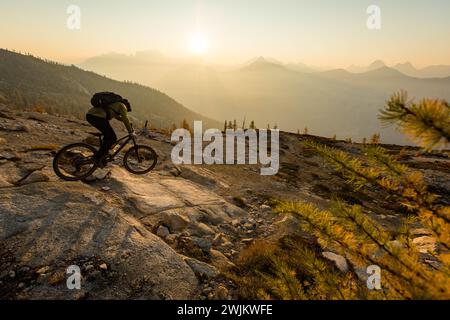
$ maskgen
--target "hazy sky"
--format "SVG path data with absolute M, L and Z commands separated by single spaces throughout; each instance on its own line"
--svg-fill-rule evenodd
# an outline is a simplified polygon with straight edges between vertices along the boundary
M 353 64 L 360 65 L 367 64 L 376 59 L 384 59 L 388 64 L 410 61 L 419 66 L 431 64 L 450 64 L 450 0 L 202 0 L 90 0 L 27 0 L 0 0 L 0 47 L 28 52 L 41 56 L 68 63 L 77 63 L 89 57 L 113 51 L 130 54 L 137 51 L 156 50 L 171 56 L 182 56 L 193 54 L 192 47 L 197 48 L 206 61 L 223 64 L 238 63 L 257 56 L 268 56 L 287 62 L 302 62 L 313 65 L 342 67 Z M 369 30 L 365 24 L 368 17 L 366 10 L 369 5 L 378 5 L 381 9 L 381 30 Z M 81 10 L 81 30 L 69 30 L 66 25 L 68 15 L 66 11 L 70 4 L 78 5 Z

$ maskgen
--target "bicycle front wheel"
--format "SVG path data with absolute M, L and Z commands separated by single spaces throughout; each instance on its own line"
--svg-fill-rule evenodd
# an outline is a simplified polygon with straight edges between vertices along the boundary
M 97 168 L 93 160 L 93 157 L 97 151 L 93 146 L 83 143 L 76 143 L 63 147 L 55 156 L 53 162 L 53 168 L 57 176 L 67 181 L 76 181 L 84 179 L 91 175 Z
M 153 170 L 157 163 L 157 155 L 155 151 L 151 147 L 145 146 L 136 146 L 129 149 L 126 153 L 123 160 L 125 168 L 129 171 L 134 174 L 145 174 Z

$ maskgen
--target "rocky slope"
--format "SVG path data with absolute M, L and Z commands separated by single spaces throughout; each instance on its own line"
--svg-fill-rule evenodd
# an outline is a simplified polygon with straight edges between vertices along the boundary
M 317 156 L 302 146 L 305 136 L 281 133 L 281 171 L 274 177 L 260 176 L 258 166 L 174 166 L 170 160 L 171 143 L 168 138 L 156 132 L 151 132 L 149 137 L 140 137 L 142 143 L 151 145 L 158 153 L 160 160 L 155 170 L 144 176 L 133 176 L 120 166 L 120 161 L 96 173 L 89 181 L 72 183 L 60 181 L 53 173 L 51 165 L 54 152 L 64 144 L 88 139 L 91 128 L 84 121 L 38 113 L 14 111 L 10 106 L 1 105 L 0 110 L 0 299 L 108 299 L 233 299 L 235 284 L 222 275 L 228 268 L 232 268 L 241 250 L 257 239 L 276 239 L 287 233 L 299 232 L 296 223 L 292 218 L 275 216 L 270 206 L 270 199 L 275 198 L 310 201 L 321 207 L 326 207 L 333 196 L 339 196 L 349 203 L 357 203 L 373 209 L 373 217 L 389 228 L 397 228 L 399 220 L 396 207 L 375 190 L 362 194 L 351 190 L 337 173 L 324 166 Z M 418 149 L 410 148 L 402 151 L 403 160 L 423 172 L 434 190 L 441 195 L 441 201 L 449 203 L 450 177 L 450 162 L 447 154 L 433 155 L 418 154 Z M 66 286 L 66 268 L 70 265 L 80 265 L 83 278 L 81 290 L 68 290 Z M 356 155 L 361 152 L 359 145 L 313 137 L 308 137 L 330 143 Z M 418 240 L 423 242 L 424 252 L 434 249 L 432 239 L 418 232 Z M 326 251 L 325 256 L 341 267 L 346 263 L 345 258 Z M 401 148 L 396 146 L 385 146 L 394 153 L 399 153 Z M 118 132 L 124 132 L 118 123 Z

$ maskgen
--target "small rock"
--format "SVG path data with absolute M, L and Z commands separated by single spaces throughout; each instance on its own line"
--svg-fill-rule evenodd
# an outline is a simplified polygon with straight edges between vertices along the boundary
M 160 237 L 164 239 L 170 234 L 170 232 L 168 228 L 166 226 L 160 225 L 157 230 L 156 234 Z
M 205 251 L 209 251 L 211 249 L 212 245 L 211 241 L 203 238 L 193 237 L 192 240 L 193 243 L 200 248 Z
M 46 267 L 42 267 L 36 271 L 38 274 L 43 275 L 41 274 L 46 274 L 49 270 L 50 272 L 50 267 L 48 266 L 44 266 Z
M 17 289 L 21 290 L 22 289 L 25 287 L 25 284 L 22 282 L 18 284 Z
M 245 227 L 243 228 L 250 229 L 254 229 L 255 227 L 255 225 L 249 222 L 245 223 L 243 226 Z
M 214 235 L 215 233 L 213 229 L 212 229 L 204 223 L 199 223 L 196 227 L 194 233 L 198 235 Z
M 24 266 L 20 268 L 19 271 L 23 273 L 25 273 L 31 270 L 30 269 L 28 266 Z
M 240 224 L 240 220 L 239 219 L 235 219 L 231 221 L 231 225 L 234 227 L 238 226 Z
M 110 176 L 110 170 L 106 169 L 98 169 L 94 172 L 93 176 L 98 180 L 103 180 L 108 177 L 109 174 Z
M 272 209 L 270 206 L 266 205 L 261 205 L 260 208 L 262 211 L 271 211 Z
M 10 278 L 15 278 L 16 274 L 14 270 L 11 270 L 8 274 Z
M 208 293 L 209 293 L 214 289 L 209 286 L 205 287 L 207 288 L 204 288 L 203 292 L 207 294 Z
M 224 246 L 224 244 L 230 243 L 228 239 L 226 238 L 225 234 L 221 233 L 217 233 L 219 234 L 216 234 L 212 241 L 215 247 L 216 246 Z
M 111 190 L 111 188 L 106 186 L 105 186 L 101 188 L 103 191 L 107 191 Z
M 90 264 L 85 267 L 85 271 L 88 272 L 94 269 L 94 266 L 91 264 Z
M 220 269 L 226 269 L 231 268 L 235 266 L 226 256 L 219 251 L 212 249 L 211 249 L 209 253 L 210 253 L 211 261 L 214 266 Z
M 198 276 L 204 276 L 208 278 L 213 278 L 219 275 L 219 272 L 215 267 L 203 262 L 197 260 L 192 258 L 186 257 L 185 262 L 190 266 L 194 273 Z
M 0 155 L 0 159 L 10 160 L 10 161 L 14 160 L 18 160 L 20 159 L 16 154 L 11 152 L 8 152 L 4 151 L 6 152 L 1 152 Z
M 186 227 L 190 222 L 189 218 L 182 214 L 175 213 L 169 215 L 164 219 L 164 223 L 169 227 L 172 232 L 179 232 L 185 229 Z
M 102 265 L 101 263 L 99 267 L 101 268 L 99 269 L 106 270 L 108 269 L 108 267 L 106 263 L 102 263 Z
M 175 243 L 177 239 L 177 235 L 175 234 L 170 234 L 166 236 L 165 239 L 167 243 L 171 244 Z
M 437 246 L 436 241 L 433 237 L 427 236 L 423 236 L 413 239 L 413 242 L 421 253 L 435 253 L 436 251 Z
M 214 293 L 214 297 L 219 300 L 227 300 L 228 298 L 229 293 L 227 288 L 223 285 L 219 285 L 216 289 Z
M 339 255 L 332 252 L 322 252 L 322 255 L 329 260 L 333 261 L 341 272 L 346 273 L 348 270 L 348 264 L 345 258 L 344 257 Z
M 255 240 L 252 238 L 243 238 L 245 239 L 241 239 L 241 242 L 245 244 L 249 244 L 253 242 Z

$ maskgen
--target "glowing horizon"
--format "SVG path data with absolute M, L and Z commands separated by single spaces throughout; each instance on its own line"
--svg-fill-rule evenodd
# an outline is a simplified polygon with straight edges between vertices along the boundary
M 286 63 L 300 62 L 312 66 L 333 67 L 340 68 L 352 65 L 367 65 L 381 58 L 387 65 L 408 62 L 419 68 L 430 65 L 450 64 L 450 21 L 446 15 L 450 10 L 450 2 L 444 0 L 416 1 L 362 0 L 354 1 L 346 0 L 338 2 L 329 0 L 313 1 L 300 0 L 268 1 L 169 0 L 164 2 L 131 0 L 126 2 L 116 0 L 91 2 L 86 0 L 68 1 L 53 0 L 33 1 L 3 0 L 0 4 L 1 47 L 24 52 L 66 63 L 79 63 L 91 57 L 112 52 L 131 54 L 136 52 L 157 50 L 165 55 L 174 57 L 197 56 L 212 64 L 230 65 L 244 62 L 259 56 L 270 57 Z M 367 15 L 366 8 L 373 3 L 381 8 L 382 26 L 380 30 L 369 30 L 366 25 Z M 81 30 L 69 30 L 66 25 L 67 9 L 73 3 L 81 8 Z

